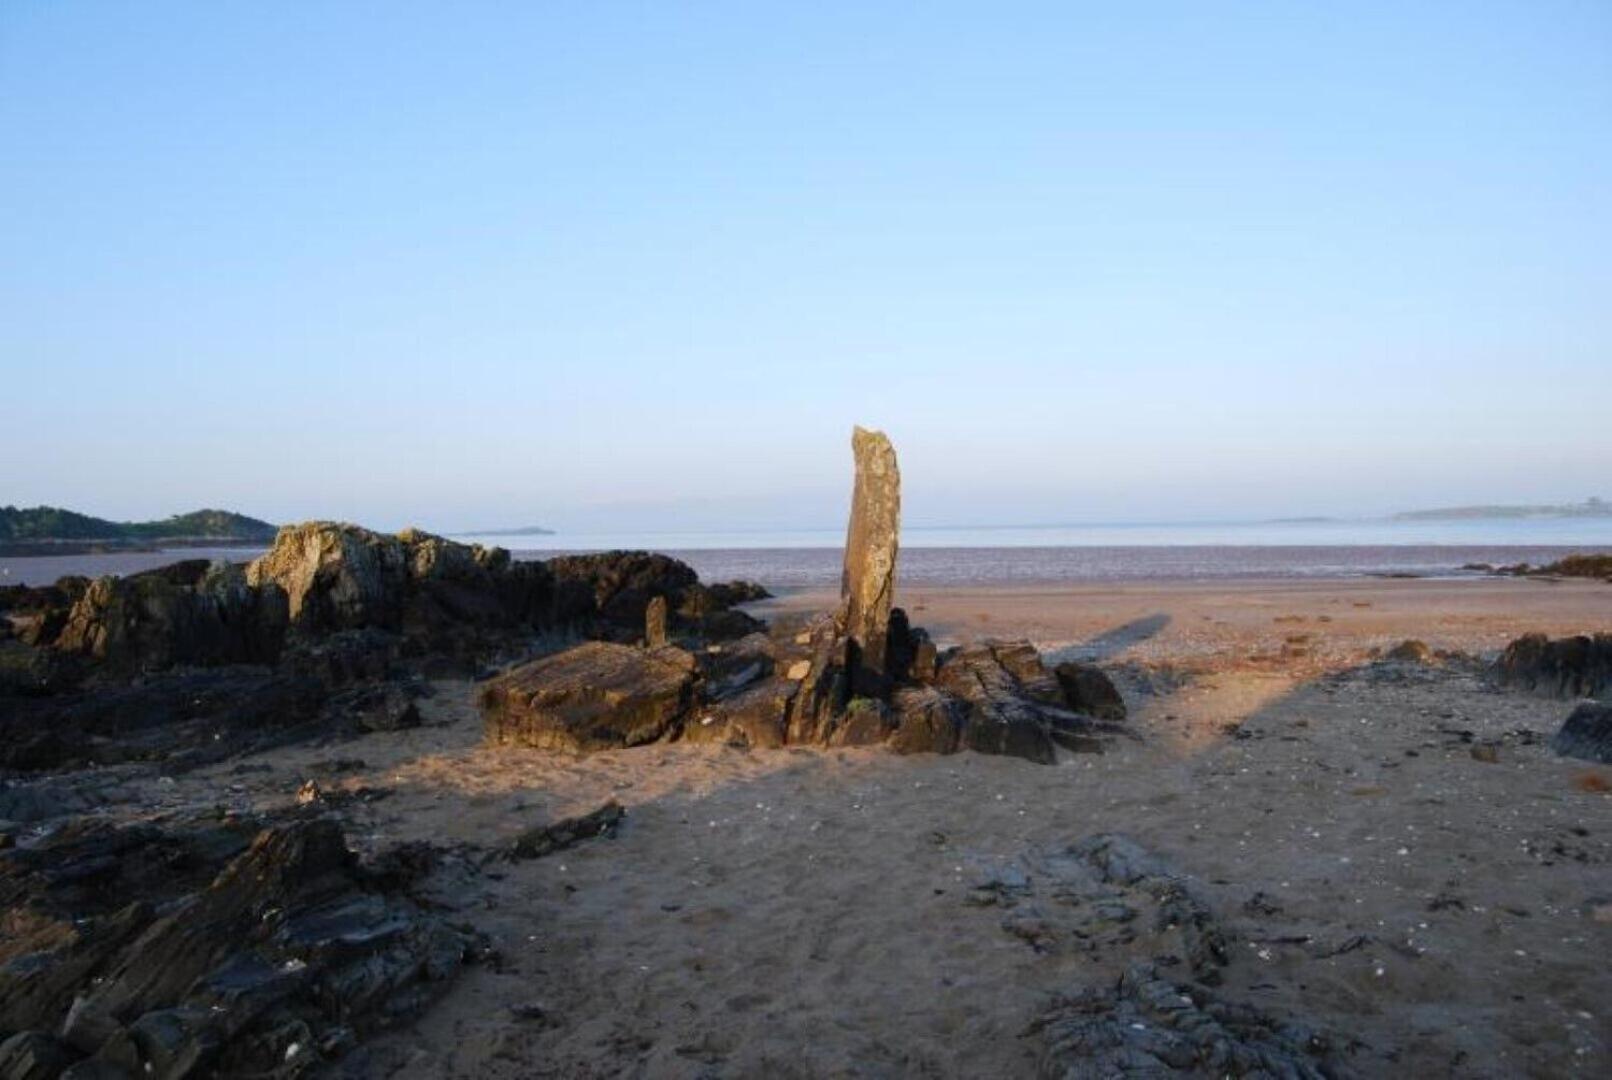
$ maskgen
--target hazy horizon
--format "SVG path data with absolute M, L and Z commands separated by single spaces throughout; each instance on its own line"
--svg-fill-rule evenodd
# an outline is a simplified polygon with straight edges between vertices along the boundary
M 7 4 L 0 28 L 0 374 L 8 402 L 0 504 L 52 504 L 123 520 L 218 505 L 275 521 L 326 518 L 440 530 L 538 525 L 565 531 L 831 528 L 844 517 L 852 423 L 886 429 L 900 454 L 909 525 L 1355 518 L 1464 503 L 1576 502 L 1608 490 L 1612 385 L 1612 8 L 1600 3 L 1369 5 L 1299 12 L 1281 5 L 927 7 L 919 14 L 849 5 L 762 11 L 745 4 L 653 7 L 83 5 Z

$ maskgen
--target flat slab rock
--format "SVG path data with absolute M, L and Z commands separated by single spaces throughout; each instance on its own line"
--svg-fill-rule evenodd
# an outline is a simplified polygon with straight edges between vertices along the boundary
M 639 745 L 657 740 L 678 726 L 693 704 L 698 671 L 692 654 L 672 646 L 651 650 L 603 642 L 592 642 L 524 664 L 491 681 L 480 696 L 488 745 L 519 746 L 551 750 L 594 751 Z

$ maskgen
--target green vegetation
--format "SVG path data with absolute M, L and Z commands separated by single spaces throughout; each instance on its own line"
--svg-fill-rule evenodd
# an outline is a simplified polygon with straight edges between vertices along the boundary
M 96 541 L 131 542 L 151 542 L 161 540 L 200 539 L 266 542 L 274 537 L 277 526 L 230 511 L 206 509 L 151 522 L 119 523 L 53 507 L 20 508 L 0 506 L 0 541 L 17 542 Z

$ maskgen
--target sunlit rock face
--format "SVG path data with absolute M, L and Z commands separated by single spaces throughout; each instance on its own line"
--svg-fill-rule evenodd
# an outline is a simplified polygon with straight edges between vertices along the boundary
M 854 671 L 865 672 L 877 681 L 888 674 L 889 621 L 895 587 L 900 511 L 900 476 L 896 455 L 888 437 L 881 432 L 854 427 L 852 441 L 855 469 L 855 480 L 842 575 L 842 614 L 844 631 L 851 647 L 848 659 Z

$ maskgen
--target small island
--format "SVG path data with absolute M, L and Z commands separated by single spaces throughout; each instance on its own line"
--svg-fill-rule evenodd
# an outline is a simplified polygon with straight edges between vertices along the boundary
M 1579 504 L 1549 505 L 1478 505 L 1409 511 L 1392 514 L 1391 521 L 1437 521 L 1612 518 L 1612 503 L 1597 497 L 1592 497 Z
M 454 535 L 469 536 L 510 537 L 533 536 L 543 536 L 554 535 L 554 530 L 539 526 L 527 526 L 523 527 L 494 529 L 481 529 L 467 530 Z

